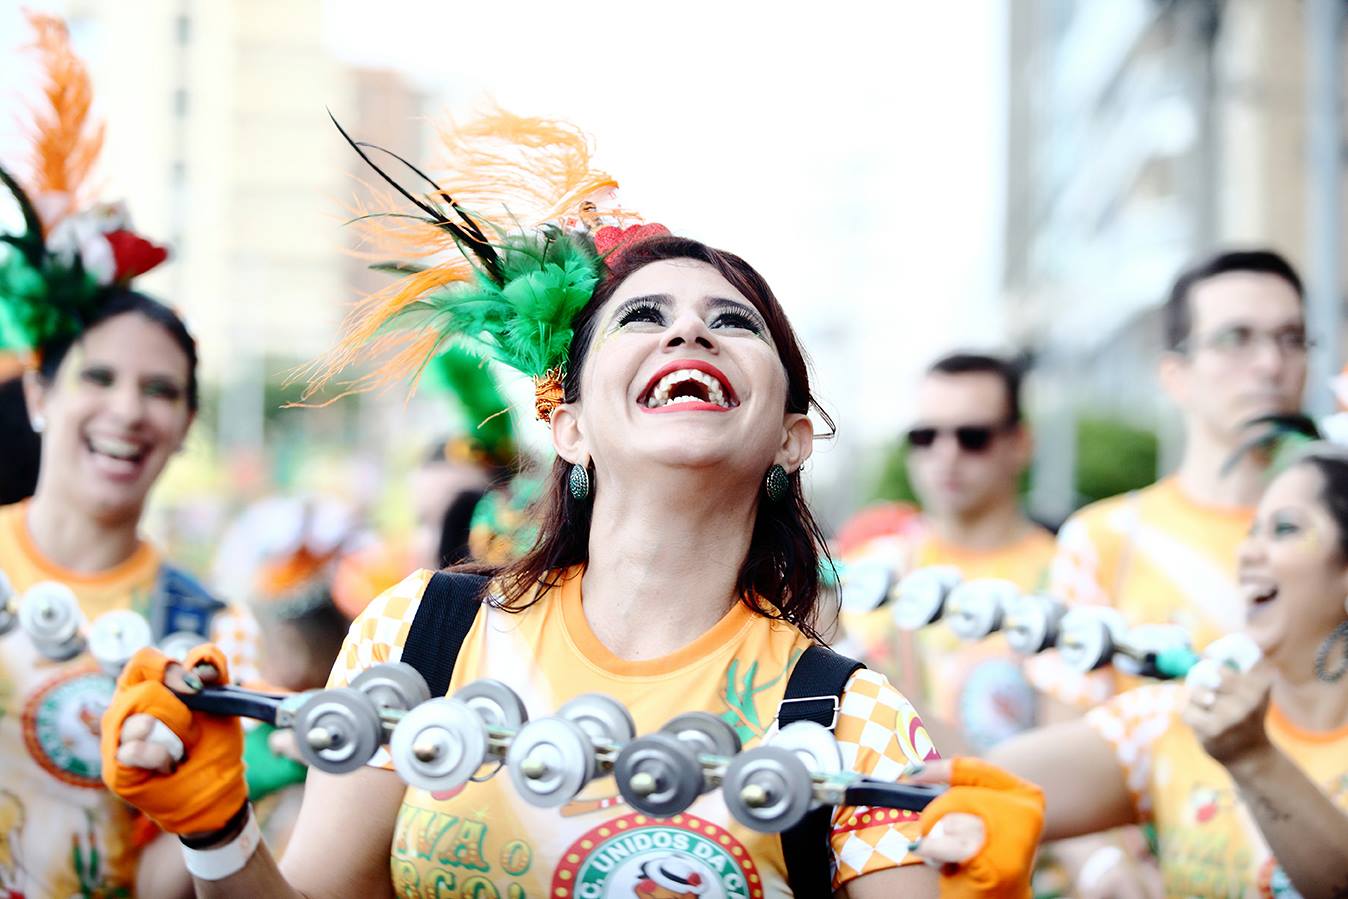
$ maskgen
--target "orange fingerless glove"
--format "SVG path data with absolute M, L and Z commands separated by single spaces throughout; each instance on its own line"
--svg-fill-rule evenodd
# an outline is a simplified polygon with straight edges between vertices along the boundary
M 920 832 L 925 837 L 942 817 L 952 813 L 965 813 L 982 819 L 986 833 L 985 843 L 977 854 L 962 864 L 944 866 L 940 880 L 940 896 L 946 899 L 971 899 L 975 897 L 997 897 L 1001 899 L 1025 899 L 1031 895 L 1031 878 L 1034 858 L 1043 826 L 1045 801 L 1041 790 L 1036 786 L 982 760 L 960 757 L 952 760 L 951 788 L 924 809 L 920 819 Z
M 205 833 L 223 828 L 248 798 L 244 779 L 242 728 L 236 718 L 192 712 L 162 681 L 172 660 L 153 647 L 138 651 L 123 669 L 112 701 L 102 720 L 101 738 L 102 778 L 110 791 L 145 813 L 165 831 L 180 835 Z M 170 774 L 120 764 L 117 759 L 123 724 L 134 714 L 149 714 L 163 723 L 183 742 L 183 757 Z M 227 663 L 221 650 L 210 643 L 192 649 L 182 664 L 189 670 L 202 663 L 213 665 L 220 673 L 219 683 L 228 683 Z

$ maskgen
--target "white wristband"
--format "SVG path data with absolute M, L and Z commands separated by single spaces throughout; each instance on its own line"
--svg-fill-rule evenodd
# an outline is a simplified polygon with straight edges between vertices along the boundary
M 215 881 L 224 879 L 242 870 L 251 858 L 261 841 L 260 832 L 250 805 L 242 831 L 227 844 L 209 849 L 193 849 L 185 845 L 181 846 L 188 873 L 201 880 Z
M 1101 847 L 1092 852 L 1081 867 L 1077 876 L 1078 887 L 1084 890 L 1093 888 L 1099 884 L 1108 873 L 1123 863 L 1126 857 L 1123 851 L 1119 847 L 1110 845 Z

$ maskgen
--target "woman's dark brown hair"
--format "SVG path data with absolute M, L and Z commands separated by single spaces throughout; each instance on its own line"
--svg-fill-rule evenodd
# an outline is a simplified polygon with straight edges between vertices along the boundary
M 765 321 L 787 376 L 785 412 L 806 414 L 812 407 L 832 431 L 833 423 L 815 401 L 810 391 L 807 359 L 777 299 L 763 278 L 742 258 L 686 238 L 656 236 L 628 247 L 574 321 L 575 334 L 570 347 L 564 385 L 564 401 L 579 401 L 581 376 L 601 309 L 627 277 L 648 264 L 668 259 L 691 259 L 709 264 L 754 305 Z M 787 621 L 817 640 L 820 559 L 829 559 L 823 536 L 804 499 L 798 471 L 789 477 L 790 491 L 779 503 L 763 499 L 758 505 L 750 546 L 739 572 L 737 590 L 740 601 L 764 616 Z M 540 538 L 523 557 L 501 570 L 503 590 L 500 608 L 519 612 L 538 600 L 535 585 L 552 586 L 551 573 L 587 561 L 591 502 L 573 500 L 567 487 L 570 464 L 559 457 L 546 477 L 545 491 L 534 511 L 540 526 Z

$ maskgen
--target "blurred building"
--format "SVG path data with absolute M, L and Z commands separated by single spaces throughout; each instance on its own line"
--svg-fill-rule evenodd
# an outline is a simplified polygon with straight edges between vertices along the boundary
M 1041 431 L 1037 505 L 1045 514 L 1060 514 L 1069 508 L 1073 416 L 1082 408 L 1168 429 L 1153 373 L 1162 342 L 1157 310 L 1172 279 L 1185 264 L 1216 246 L 1271 244 L 1304 269 L 1308 259 L 1306 44 L 1303 0 L 1012 0 L 1010 17 L 1008 156 L 1004 283 L 1011 337 L 1040 360 L 1036 403 Z

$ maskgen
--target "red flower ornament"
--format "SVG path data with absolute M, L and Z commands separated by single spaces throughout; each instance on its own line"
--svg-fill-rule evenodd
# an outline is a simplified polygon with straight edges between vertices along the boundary
M 614 226 L 605 226 L 596 231 L 594 237 L 595 248 L 610 269 L 614 268 L 627 248 L 639 241 L 657 236 L 670 236 L 672 232 L 665 226 L 655 223 L 645 223 L 631 226 L 625 229 Z
M 123 284 L 151 270 L 165 261 L 168 255 L 167 249 L 142 238 L 128 230 L 120 229 L 103 235 L 112 249 L 115 265 L 114 281 Z

